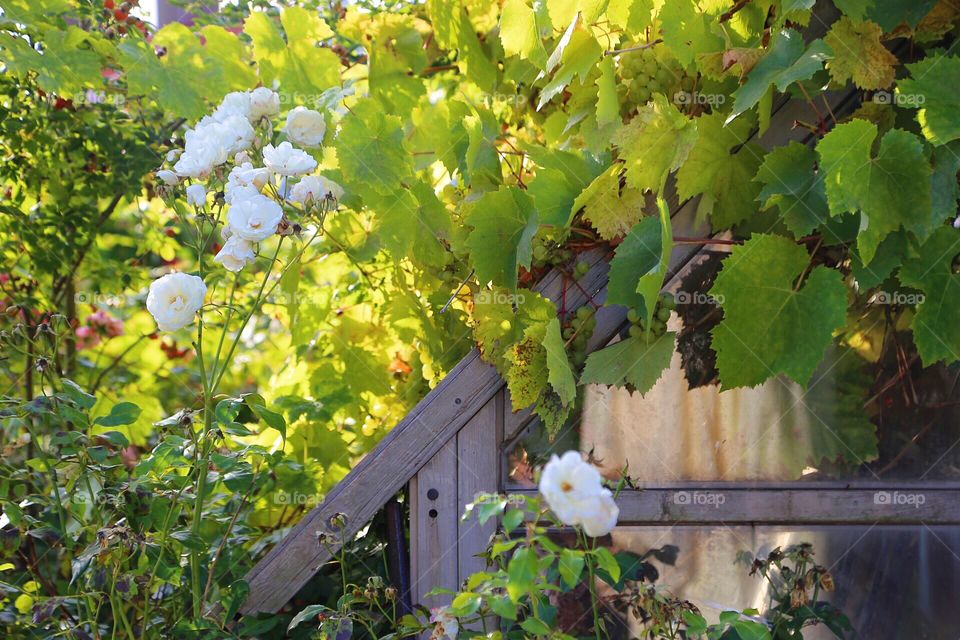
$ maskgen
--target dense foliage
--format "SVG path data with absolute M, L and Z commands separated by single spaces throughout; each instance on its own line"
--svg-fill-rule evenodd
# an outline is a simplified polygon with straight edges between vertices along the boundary
M 960 65 L 952 50 L 959 11 L 948 1 L 901 2 L 785 0 L 430 0 L 424 4 L 252 3 L 154 31 L 112 0 L 1 0 L 0 148 L 4 158 L 0 229 L 3 373 L 2 545 L 17 580 L 5 582 L 4 625 L 20 634 L 72 633 L 86 619 L 86 634 L 138 636 L 151 627 L 198 633 L 230 618 L 245 595 L 242 573 L 289 524 L 314 503 L 476 344 L 505 377 L 516 409 L 531 405 L 552 434 L 575 413 L 584 383 L 623 385 L 645 394 L 655 384 L 685 334 L 666 330 L 673 311 L 692 297 L 716 304 L 709 321 L 695 328 L 716 366 L 704 376 L 724 388 L 754 386 L 781 374 L 806 387 L 833 383 L 836 424 L 827 425 L 814 459 L 853 464 L 877 457 L 877 428 L 863 409 L 872 382 L 893 367 L 950 365 L 960 359 L 960 328 L 956 324 L 960 134 L 955 91 Z M 211 260 L 221 250 L 217 217 L 183 207 L 190 178 L 171 186 L 151 171 L 173 163 L 190 127 L 230 93 L 260 86 L 276 89 L 283 109 L 306 105 L 325 117 L 323 140 L 311 153 L 323 175 L 344 188 L 307 252 L 301 239 L 276 244 L 255 263 L 256 273 L 204 308 L 217 332 L 159 331 L 144 305 L 148 283 L 172 270 L 199 273 L 212 293 L 228 288 Z M 619 342 L 587 355 L 599 303 L 576 311 L 532 288 L 549 267 L 563 271 L 565 289 L 576 288 L 599 252 L 611 260 L 607 305 L 627 307 L 632 327 Z M 660 293 L 674 250 L 685 243 L 732 245 L 715 279 L 681 298 Z M 719 240 L 675 235 L 670 213 L 688 199 Z M 801 106 L 792 141 L 770 135 L 771 119 L 786 100 Z M 203 350 L 227 355 L 212 379 L 201 365 Z M 199 608 L 219 602 L 219 615 L 202 621 Z

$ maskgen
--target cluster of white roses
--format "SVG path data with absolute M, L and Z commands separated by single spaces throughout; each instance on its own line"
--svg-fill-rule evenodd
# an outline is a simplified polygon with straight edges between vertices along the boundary
M 174 166 L 156 171 L 157 177 L 169 192 L 185 182 L 186 202 L 200 213 L 205 211 L 209 193 L 222 193 L 221 206 L 227 205 L 225 224 L 221 231 L 224 244 L 213 260 L 232 272 L 237 272 L 256 258 L 256 245 L 277 233 L 285 219 L 285 206 L 295 210 L 291 203 L 299 203 L 305 212 L 316 206 L 324 210 L 325 202 L 342 199 L 343 188 L 322 176 L 310 175 L 317 167 L 317 162 L 310 154 L 293 144 L 308 148 L 320 147 L 326 133 L 326 121 L 323 113 L 299 106 L 288 112 L 285 125 L 280 131 L 286 139 L 275 146 L 271 119 L 280 113 L 280 96 L 270 89 L 261 87 L 251 91 L 229 93 L 211 115 L 205 117 L 186 133 L 184 149 L 171 151 L 165 159 Z M 147 300 L 147 307 L 161 330 L 173 330 L 189 324 L 203 303 L 207 288 L 200 277 L 171 272 L 152 283 Z M 287 183 L 292 178 L 300 178 L 292 186 Z
M 619 509 L 610 490 L 603 487 L 600 473 L 594 466 L 584 461 L 579 451 L 568 451 L 561 457 L 553 455 L 543 469 L 539 485 L 539 489 L 550 508 L 560 521 L 571 526 L 581 526 L 586 534 L 592 537 L 606 536 L 616 525 L 619 515 Z

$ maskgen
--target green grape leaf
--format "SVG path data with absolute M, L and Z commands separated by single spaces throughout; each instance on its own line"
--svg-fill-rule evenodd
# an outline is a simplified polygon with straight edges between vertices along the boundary
M 422 99 L 411 115 L 412 130 L 409 141 L 410 149 L 423 164 L 418 163 L 417 168 L 424 168 L 439 159 L 451 174 L 465 165 L 466 152 L 470 143 L 468 133 L 464 126 L 464 118 L 470 113 L 470 109 L 464 103 L 454 100 L 445 100 L 432 104 L 426 99 Z
M 805 248 L 782 236 L 755 234 L 745 244 L 736 247 L 725 260 L 710 293 L 719 301 L 724 313 L 724 320 L 712 330 L 712 346 L 717 355 L 717 366 L 723 388 L 755 386 L 782 372 L 800 384 L 807 384 L 830 343 L 834 331 L 845 324 L 847 303 L 842 277 L 838 271 L 822 266 L 813 268 L 801 287 L 796 288 L 796 280 L 809 268 L 810 258 Z
M 534 199 L 539 222 L 544 225 L 549 225 L 561 230 L 568 226 L 573 215 L 580 207 L 574 203 L 586 186 L 602 172 L 606 165 L 606 158 L 596 159 L 583 153 L 553 149 L 527 143 L 522 149 L 537 166 L 535 179 L 528 183 L 527 193 Z
M 697 142 L 698 131 L 695 122 L 687 117 L 663 95 L 656 94 L 651 102 L 639 109 L 637 115 L 618 130 L 612 142 L 619 152 L 619 158 L 625 162 L 627 183 L 633 188 L 643 191 L 647 190 L 659 193 L 662 189 L 668 174 L 680 168 Z
M 201 44 L 196 35 L 181 23 L 172 23 L 159 30 L 151 43 L 127 38 L 119 48 L 120 58 L 124 67 L 130 93 L 155 95 L 161 107 L 179 116 L 200 117 L 210 109 L 206 101 L 216 101 L 231 90 L 247 90 L 254 82 L 254 74 L 244 62 L 243 45 L 238 38 L 220 27 L 207 26 L 201 32 L 206 44 Z M 167 53 L 159 59 L 153 52 L 154 45 L 166 47 Z
M 712 28 L 716 18 L 701 11 L 696 0 L 672 0 L 663 4 L 658 15 L 665 45 L 680 62 L 683 67 L 690 67 L 699 55 L 724 50 L 724 39 L 713 33 Z
M 578 195 L 573 203 L 573 211 L 583 210 L 583 218 L 593 226 L 602 239 L 611 240 L 627 233 L 640 219 L 643 214 L 645 198 L 642 192 L 629 186 L 620 187 L 620 164 L 610 166 L 608 170 L 596 178 Z
M 653 312 L 656 296 L 650 299 L 651 287 L 644 287 L 644 294 L 638 292 L 638 284 L 649 284 L 650 279 L 663 278 L 662 268 L 665 258 L 669 259 L 669 246 L 664 252 L 664 227 L 660 216 L 649 216 L 641 219 L 618 246 L 610 264 L 609 279 L 607 289 L 607 304 L 613 304 L 643 311 L 642 316 L 649 318 Z
M 596 80 L 596 84 L 598 88 L 597 109 L 597 121 L 600 126 L 619 121 L 619 102 L 617 92 L 617 84 L 615 74 L 614 61 L 612 57 L 606 55 L 598 66 L 600 74 Z
M 817 144 L 821 170 L 824 176 L 828 203 L 832 215 L 861 211 L 861 221 L 858 246 L 863 263 L 869 264 L 880 242 L 890 233 L 902 227 L 923 234 L 929 226 L 932 207 L 931 190 L 931 168 L 920 139 L 907 132 L 895 129 L 886 133 L 881 140 L 878 155 L 872 158 L 871 150 L 878 133 L 876 124 L 862 120 L 854 120 L 837 126 Z
M 528 185 L 526 193 L 533 198 L 539 222 L 560 229 L 566 228 L 569 224 L 575 208 L 575 201 L 583 187 L 578 183 L 571 183 L 565 173 L 559 169 L 547 168 L 539 168 L 535 177 Z
M 960 142 L 953 142 L 934 149 L 932 160 L 931 192 L 932 204 L 931 230 L 939 226 L 948 218 L 955 218 L 958 213 L 958 200 L 960 200 L 960 183 L 957 178 L 960 171 Z M 920 240 L 926 240 L 926 235 L 921 235 Z
M 751 217 L 757 209 L 756 200 L 761 187 L 753 180 L 760 166 L 764 153 L 756 144 L 746 142 L 754 125 L 753 118 L 741 118 L 724 127 L 724 114 L 718 112 L 703 116 L 696 120 L 698 134 L 695 145 L 690 151 L 686 161 L 677 173 L 677 185 L 680 198 L 687 199 L 702 194 L 698 207 L 697 215 L 699 220 L 710 220 L 714 229 L 728 228 Z
M 906 261 L 899 271 L 899 280 L 903 285 L 921 290 L 925 297 L 918 305 L 911 325 L 915 342 L 924 366 L 929 366 L 941 360 L 949 364 L 960 360 L 960 332 L 956 329 L 957 319 L 960 315 L 960 274 L 954 272 L 954 261 L 960 250 L 960 231 L 946 226 L 938 228 L 920 248 L 916 257 Z
M 774 39 L 769 50 L 750 72 L 745 83 L 734 92 L 734 103 L 732 111 L 728 119 L 732 120 L 757 104 L 773 85 L 783 93 L 794 82 L 810 79 L 814 74 L 823 69 L 824 62 L 832 56 L 832 50 L 821 40 L 815 40 L 806 47 L 800 33 L 792 28 L 781 31 Z
M 903 258 L 907 252 L 908 244 L 906 232 L 899 231 L 890 234 L 880 243 L 873 258 L 868 264 L 864 264 L 856 248 L 851 247 L 851 271 L 861 291 L 866 291 L 883 283 L 895 270 L 901 266 Z
M 497 67 L 490 59 L 481 44 L 474 27 L 465 9 L 461 6 L 460 17 L 460 24 L 458 37 L 460 54 L 457 63 L 462 73 L 482 90 L 492 92 L 496 89 L 498 74 Z
M 574 77 L 579 77 L 580 83 L 585 83 L 589 74 L 599 61 L 603 53 L 603 49 L 590 30 L 583 27 L 578 27 L 573 30 L 569 37 L 569 41 L 563 44 L 563 48 L 558 47 L 561 53 L 559 66 L 554 73 L 552 79 L 542 88 L 538 99 L 537 110 L 541 109 L 573 81 Z M 547 67 L 554 58 L 552 54 Z
M 1 7 L 4 13 L 3 19 L 35 27 L 39 24 L 49 24 L 57 15 L 70 11 L 73 6 L 72 0 L 4 0 Z
M 960 95 L 955 88 L 960 85 L 960 57 L 952 56 L 930 56 L 918 62 L 905 65 L 912 77 L 899 80 L 896 91 L 898 96 L 898 106 L 919 109 L 917 117 L 925 137 L 934 145 L 943 145 L 960 138 Z
M 594 352 L 588 357 L 580 380 L 581 384 L 599 384 L 611 386 L 627 386 L 631 391 L 636 390 L 642 395 L 650 391 L 670 364 L 673 356 L 676 334 L 672 332 L 667 332 L 658 337 L 648 334 L 627 338 Z
M 329 27 L 316 13 L 300 7 L 287 7 L 282 11 L 280 18 L 283 34 L 266 12 L 252 12 L 245 22 L 244 31 L 253 41 L 254 58 L 259 65 L 261 82 L 268 86 L 276 80 L 279 84 L 279 91 L 289 98 L 289 102 L 295 102 L 294 98 L 302 99 L 317 96 L 323 91 L 340 83 L 340 59 L 328 48 L 317 46 L 318 42 L 331 38 L 334 34 Z
M 337 137 L 335 145 L 343 177 L 349 190 L 361 193 L 371 189 L 379 194 L 388 195 L 394 192 L 412 172 L 411 157 L 404 147 L 404 135 L 401 118 L 385 114 L 377 102 L 372 100 L 362 100 L 352 107 L 351 113 L 341 121 L 341 129 Z
M 834 0 L 835 6 L 852 19 L 859 20 L 865 18 L 868 10 L 872 7 L 874 0 Z
M 446 248 L 441 240 L 449 237 L 452 231 L 452 221 L 445 207 L 439 200 L 430 186 L 418 181 L 412 188 L 399 191 L 387 197 L 376 207 L 377 217 L 380 221 L 378 234 L 383 244 L 398 259 L 409 258 L 413 263 L 429 268 L 442 268 L 445 263 Z
M 893 83 L 895 76 L 895 67 L 898 63 L 897 59 L 881 42 L 882 30 L 876 23 L 868 21 L 856 22 L 847 17 L 843 17 L 832 25 L 828 34 L 824 37 L 824 41 L 834 52 L 834 57 L 825 64 L 834 82 L 845 84 L 851 79 L 861 89 L 875 90 L 887 88 Z
M 600 16 L 607 4 L 606 0 L 548 0 L 546 3 L 550 19 L 553 25 L 561 26 L 569 23 L 576 18 L 579 13 L 584 23 L 589 24 L 596 21 Z
M 798 238 L 805 236 L 828 220 L 829 215 L 823 178 L 816 170 L 817 155 L 813 149 L 794 141 L 767 154 L 755 178 L 763 187 L 758 197 L 765 209 L 776 207 L 787 228 Z
M 651 26 L 654 7 L 654 0 L 609 0 L 606 11 L 606 16 L 612 25 L 619 27 L 630 33 L 639 33 Z
M 891 32 L 899 25 L 905 23 L 911 28 L 916 26 L 936 5 L 939 0 L 883 0 L 879 2 L 875 0 L 869 2 L 866 13 L 867 17 L 880 25 L 885 32 Z M 852 4 L 847 0 L 846 4 Z
M 524 0 L 506 0 L 503 6 L 502 15 L 500 22 L 500 37 L 504 52 L 508 55 L 516 55 L 529 61 L 540 69 L 546 64 L 547 54 L 541 38 L 541 22 L 543 18 L 537 15 L 537 11 Z
M 516 290 L 518 268 L 531 266 L 531 241 L 538 228 L 538 220 L 532 198 L 517 187 L 505 186 L 495 192 L 487 192 L 472 205 L 466 221 L 473 228 L 466 241 L 478 279 L 482 283 L 492 282 L 511 290 Z
M 462 122 L 466 132 L 468 141 L 464 158 L 465 169 L 464 176 L 472 189 L 477 192 L 481 192 L 498 188 L 502 181 L 501 166 L 499 156 L 496 150 L 496 139 L 500 132 L 499 125 L 494 115 L 486 110 L 478 110 L 473 114 L 465 116 Z
M 576 398 L 576 383 L 566 351 L 558 318 L 553 318 L 546 326 L 542 344 L 546 352 L 546 364 L 548 371 L 548 381 L 564 405 L 570 404 Z
M 4 71 L 22 77 L 31 72 L 37 73 L 37 86 L 46 91 L 71 99 L 88 87 L 98 87 L 102 85 L 101 69 L 102 65 L 100 55 L 85 47 L 92 37 L 77 26 L 69 26 L 66 31 L 52 28 L 44 32 L 42 53 L 33 48 L 24 37 L 0 31 L 0 61 L 5 67 Z

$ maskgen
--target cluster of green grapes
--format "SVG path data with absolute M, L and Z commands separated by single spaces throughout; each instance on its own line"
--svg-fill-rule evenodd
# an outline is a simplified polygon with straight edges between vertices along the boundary
M 557 244 L 553 241 L 536 235 L 533 240 L 532 253 L 532 267 L 535 269 L 540 269 L 548 265 L 558 267 L 570 261 L 574 257 L 574 252 L 570 249 Z
M 619 73 L 621 81 L 618 86 L 618 91 L 621 102 L 631 105 L 642 105 L 647 103 L 655 93 L 660 93 L 671 99 L 680 91 L 692 91 L 694 82 L 692 77 L 687 75 L 677 60 L 668 54 L 663 46 L 654 46 L 645 49 L 623 52 L 619 57 Z M 629 48 L 632 44 L 625 44 L 623 48 Z
M 573 317 L 564 324 L 562 331 L 562 336 L 568 347 L 571 359 L 575 367 L 580 367 L 585 363 L 587 355 L 586 350 L 587 344 L 596 327 L 596 315 L 593 309 L 586 305 L 578 308 Z
M 672 311 L 676 308 L 676 303 L 672 294 L 664 293 L 659 296 L 649 329 L 653 335 L 658 337 L 662 335 L 666 332 L 667 324 Z M 627 319 L 632 325 L 629 330 L 630 337 L 638 337 L 646 333 L 647 329 L 645 319 L 636 309 L 630 309 L 627 315 Z
M 422 364 L 421 371 L 423 378 L 427 381 L 429 388 L 433 389 L 439 382 L 442 378 L 442 371 L 438 371 L 439 367 L 435 367 L 435 362 L 431 355 L 425 351 L 420 351 L 419 358 Z

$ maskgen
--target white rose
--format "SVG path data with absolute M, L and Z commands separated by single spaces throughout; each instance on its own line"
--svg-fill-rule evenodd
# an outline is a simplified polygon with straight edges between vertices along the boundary
M 264 116 L 268 117 L 279 113 L 280 107 L 280 99 L 277 93 L 265 87 L 259 87 L 250 92 L 250 120 L 255 121 Z
M 568 451 L 561 458 L 554 455 L 544 468 L 540 479 L 539 490 L 546 500 L 548 505 L 560 521 L 570 526 L 581 525 L 588 534 L 594 537 L 608 533 L 615 525 L 619 512 L 610 492 L 602 486 L 602 479 L 597 469 L 583 460 L 578 451 Z
M 247 118 L 237 115 L 228 117 L 220 123 L 211 127 L 211 135 L 219 137 L 221 144 L 231 155 L 249 148 L 253 143 L 255 136 L 255 131 Z
M 234 273 L 239 271 L 248 263 L 255 259 L 255 255 L 251 243 L 237 236 L 230 236 L 213 260 L 223 265 L 225 269 Z
M 252 159 L 247 151 L 241 151 L 236 153 L 234 157 L 234 162 L 237 166 L 248 163 L 252 163 Z
M 184 153 L 177 162 L 174 167 L 177 174 L 181 176 L 196 178 L 206 178 L 220 162 L 217 161 L 220 156 L 220 152 L 217 147 L 207 147 L 198 149 L 191 153 Z
M 202 307 L 207 289 L 202 279 L 196 276 L 183 273 L 169 273 L 151 283 L 146 302 L 147 308 L 155 320 L 160 331 L 172 331 L 190 324 L 198 310 Z
M 231 92 L 224 97 L 221 103 L 214 112 L 212 118 L 221 122 L 232 116 L 240 116 L 246 119 L 250 119 L 251 109 L 251 96 L 246 92 Z
M 619 509 L 609 489 L 604 489 L 601 493 L 583 505 L 579 513 L 579 523 L 587 535 L 593 537 L 601 537 L 610 533 L 618 523 Z
M 259 242 L 274 234 L 283 216 L 283 210 L 277 203 L 265 196 L 259 194 L 242 200 L 232 205 L 227 214 L 227 221 L 231 234 L 248 241 Z
M 220 131 L 215 128 L 220 126 L 213 122 L 203 125 L 199 125 L 194 129 L 187 131 L 185 135 L 186 142 L 184 151 L 173 168 L 179 175 L 197 178 L 203 178 L 210 174 L 216 166 L 227 161 L 229 153 Z
M 283 131 L 291 142 L 308 147 L 318 146 L 322 143 L 326 128 L 325 119 L 321 113 L 299 106 L 288 112 L 286 123 Z
M 225 203 L 233 205 L 239 203 L 240 201 L 250 199 L 261 195 L 260 190 L 251 185 L 243 185 L 228 182 L 225 187 L 224 197 Z
M 168 151 L 165 157 L 166 161 L 170 163 L 174 162 L 181 156 L 183 149 L 176 148 Z
M 263 150 L 264 163 L 267 169 L 277 174 L 287 176 L 308 174 L 317 167 L 317 161 L 304 151 L 294 148 L 290 142 L 285 141 L 276 147 L 268 144 Z
M 204 206 L 206 202 L 206 190 L 203 184 L 196 183 L 189 185 L 186 189 L 186 196 L 188 205 L 200 207 Z
M 344 192 L 343 188 L 336 183 L 322 176 L 306 176 L 292 187 L 289 200 L 306 204 L 313 200 L 323 200 L 329 194 L 334 198 L 338 200 L 342 199 Z
M 179 182 L 179 178 L 174 171 L 166 170 L 158 170 L 155 175 L 160 180 L 164 183 L 169 186 L 176 186 Z
M 238 186 L 253 186 L 260 190 L 268 181 L 270 176 L 269 171 L 265 168 L 256 168 L 248 161 L 233 168 L 228 175 L 228 183 L 233 183 Z

